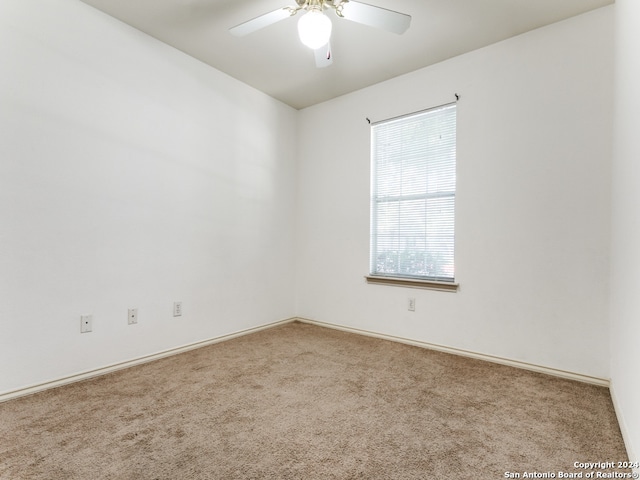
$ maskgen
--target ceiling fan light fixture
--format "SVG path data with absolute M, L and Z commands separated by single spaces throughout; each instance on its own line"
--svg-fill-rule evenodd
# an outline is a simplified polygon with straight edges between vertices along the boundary
M 298 31 L 301 42 L 308 47 L 315 50 L 327 44 L 331 36 L 332 26 L 331 20 L 318 9 L 311 9 L 298 20 Z

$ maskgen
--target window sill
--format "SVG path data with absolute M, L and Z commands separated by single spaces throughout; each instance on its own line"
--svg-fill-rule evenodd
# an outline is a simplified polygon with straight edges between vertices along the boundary
M 369 275 L 365 276 L 367 283 L 371 284 L 417 288 L 451 292 L 457 292 L 459 285 L 458 283 L 453 283 L 430 280 L 424 280 L 407 278 L 389 277 Z

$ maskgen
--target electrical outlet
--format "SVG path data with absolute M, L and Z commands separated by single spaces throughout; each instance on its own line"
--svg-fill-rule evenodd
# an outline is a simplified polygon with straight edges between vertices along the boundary
M 175 317 L 182 316 L 182 303 L 180 302 L 174 302 L 173 311 L 173 316 Z
M 131 308 L 129 309 L 128 310 L 128 323 L 129 325 L 138 323 L 138 309 L 136 308 Z
M 415 298 L 408 298 L 408 310 L 411 311 L 415 311 Z
M 85 333 L 92 332 L 93 315 L 82 315 L 81 318 L 81 333 Z

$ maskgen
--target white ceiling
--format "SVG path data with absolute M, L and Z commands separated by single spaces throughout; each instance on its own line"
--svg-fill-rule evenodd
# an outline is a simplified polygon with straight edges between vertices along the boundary
M 284 6 L 296 6 L 295 0 L 81 0 L 86 3 L 298 109 L 312 105 L 485 46 L 521 33 L 614 3 L 614 0 L 364 0 L 369 4 L 412 15 L 412 24 L 405 34 L 399 35 L 359 24 L 331 15 L 333 23 L 332 45 L 333 65 L 322 69 L 316 69 L 313 52 L 299 42 L 297 31 L 297 16 L 288 18 L 245 37 L 236 37 L 227 32 L 230 27 Z

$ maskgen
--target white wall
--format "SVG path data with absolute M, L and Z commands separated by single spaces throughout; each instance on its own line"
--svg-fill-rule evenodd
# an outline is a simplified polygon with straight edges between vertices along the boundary
M 302 317 L 511 359 L 602 378 L 609 377 L 608 314 L 609 238 L 612 96 L 613 7 L 607 7 L 529 33 L 301 111 L 300 117 L 297 266 L 298 314 Z M 458 106 L 458 191 L 456 213 L 456 277 L 461 286 L 457 294 L 365 284 L 364 276 L 369 270 L 369 128 L 365 116 L 374 121 L 452 101 L 456 92 L 461 96 Z M 408 297 L 416 297 L 416 313 L 407 312 L 406 302 Z
M 296 111 L 75 0 L 2 0 L 0 10 L 0 393 L 6 392 L 293 316 L 293 294 L 293 251 Z M 80 335 L 80 314 L 94 314 L 94 332 Z M 139 325 L 127 326 L 127 308 L 139 308 Z M 172 301 L 183 301 L 183 317 L 172 318 Z
M 640 298 L 638 292 L 640 281 L 640 139 L 638 132 L 640 121 L 640 58 L 637 53 L 640 40 L 640 3 L 635 0 L 616 0 L 616 61 L 612 225 L 611 330 L 611 390 L 616 404 L 621 427 L 625 435 L 628 453 L 633 460 L 640 461 Z

